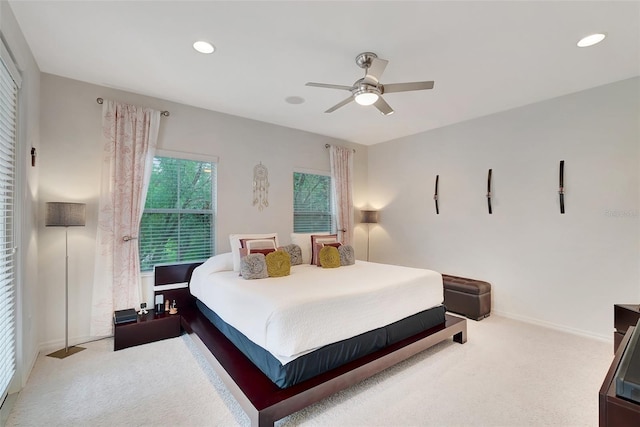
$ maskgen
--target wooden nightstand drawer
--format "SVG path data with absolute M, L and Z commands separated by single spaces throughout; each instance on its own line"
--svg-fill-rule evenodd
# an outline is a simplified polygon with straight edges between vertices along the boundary
M 134 346 L 153 342 L 165 339 L 179 336 L 181 332 L 181 320 L 179 314 L 171 315 L 163 313 L 156 315 L 153 309 L 146 315 L 138 316 L 137 321 L 123 324 L 118 324 L 114 325 L 114 351 Z

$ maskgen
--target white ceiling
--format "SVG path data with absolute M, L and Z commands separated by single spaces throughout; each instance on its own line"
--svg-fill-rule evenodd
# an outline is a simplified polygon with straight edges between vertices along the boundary
M 385 2 L 375 1 L 327 2 L 107 1 L 8 1 L 40 67 L 43 72 L 370 145 L 573 92 L 640 75 L 640 2 L 570 1 L 499 1 Z M 307 81 L 351 85 L 365 73 L 355 63 L 356 54 L 371 50 L 389 61 L 381 83 L 435 80 L 434 90 L 388 94 L 383 97 L 397 112 L 385 117 L 374 108 L 350 104 L 328 115 L 323 111 L 347 97 L 349 92 L 304 86 Z M 590 48 L 576 48 L 578 38 L 596 31 L 609 33 L 605 42 Z M 197 54 L 190 45 L 197 39 L 210 40 L 218 49 L 213 55 Z M 305 103 L 295 106 L 284 101 L 290 95 L 305 98 Z

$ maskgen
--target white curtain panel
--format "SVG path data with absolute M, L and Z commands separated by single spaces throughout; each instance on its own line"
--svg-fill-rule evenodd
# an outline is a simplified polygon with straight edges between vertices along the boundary
M 151 109 L 105 100 L 103 104 L 102 126 L 103 134 L 106 139 L 103 152 L 101 190 L 99 204 L 97 239 L 93 294 L 91 335 L 97 337 L 112 335 L 113 310 L 118 310 L 138 307 L 141 301 L 141 287 L 138 242 L 139 227 L 152 168 L 158 133 L 160 118 L 160 112 Z
M 339 241 L 345 245 L 352 245 L 354 224 L 353 213 L 353 183 L 353 150 L 348 148 L 332 145 L 330 147 L 330 159 L 332 183 L 332 197 L 335 208 L 336 220 L 336 229 Z

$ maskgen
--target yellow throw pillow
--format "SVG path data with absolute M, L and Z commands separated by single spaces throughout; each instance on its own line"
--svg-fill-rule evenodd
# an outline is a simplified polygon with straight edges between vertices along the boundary
M 291 264 L 291 259 L 289 254 L 283 250 L 277 250 L 266 255 L 266 261 L 268 276 L 271 277 L 281 277 L 286 276 L 290 274 Z
M 340 267 L 340 256 L 339 252 L 337 248 L 332 246 L 323 246 L 319 253 L 320 265 L 324 268 L 335 268 Z

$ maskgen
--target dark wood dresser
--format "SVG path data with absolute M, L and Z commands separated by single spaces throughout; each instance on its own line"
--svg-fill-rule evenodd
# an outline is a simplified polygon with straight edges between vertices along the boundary
M 616 304 L 614 307 L 614 353 L 616 352 L 629 327 L 635 326 L 640 319 L 640 305 L 636 304 Z
M 616 383 L 615 379 L 616 373 L 635 327 L 635 325 L 628 328 L 626 333 L 623 337 L 615 354 L 614 359 L 611 365 L 599 392 L 599 427 L 621 427 L 640 426 L 640 404 L 627 400 L 616 395 Z

